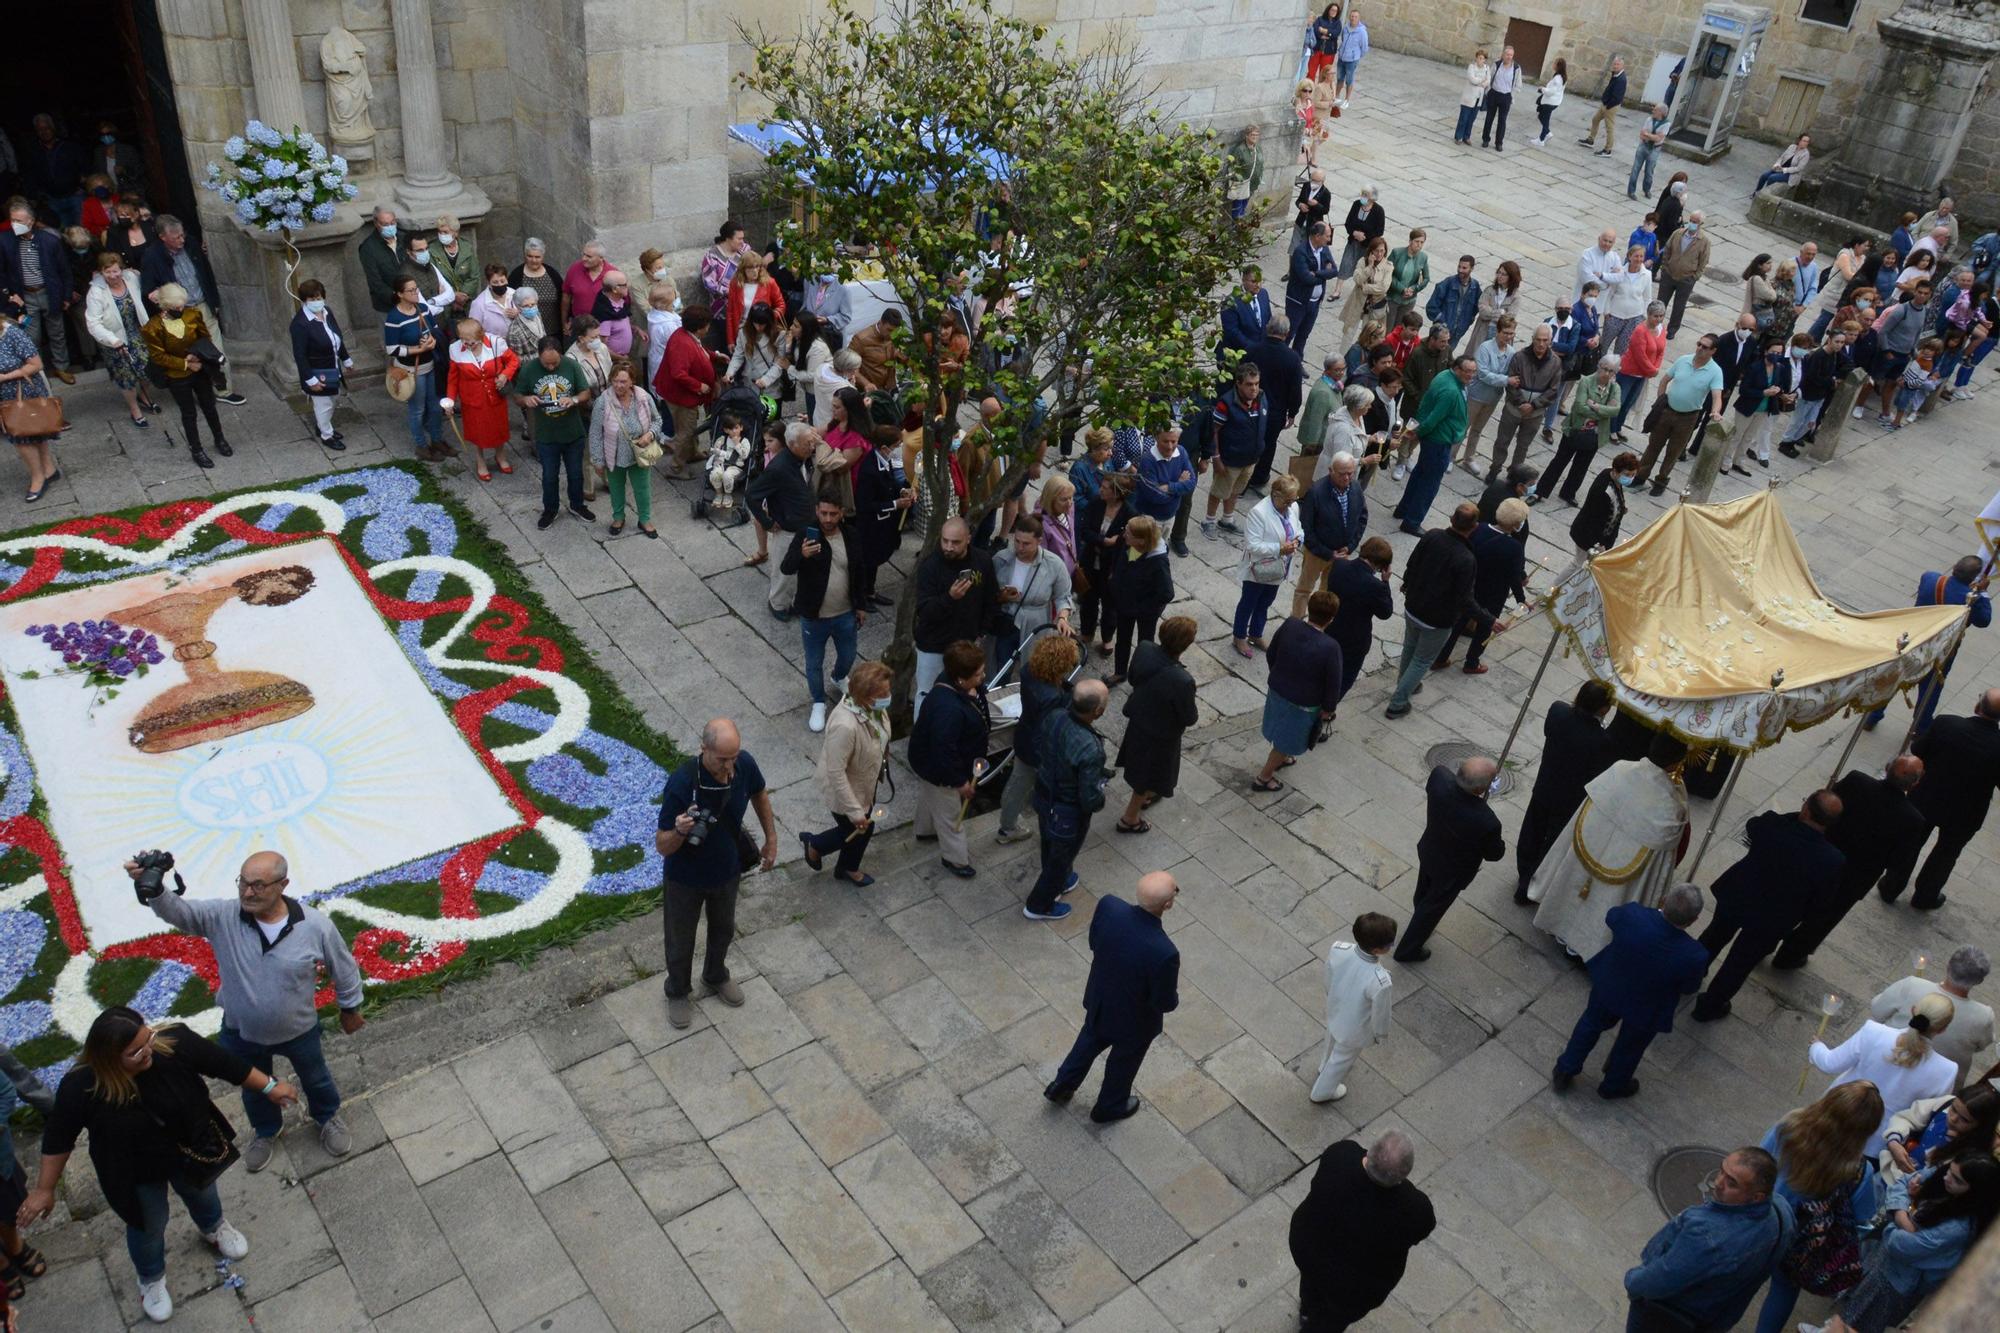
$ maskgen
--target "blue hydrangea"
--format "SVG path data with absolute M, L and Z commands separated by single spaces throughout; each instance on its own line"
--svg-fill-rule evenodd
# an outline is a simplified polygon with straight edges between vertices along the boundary
M 290 167 L 285 163 L 276 159 L 266 159 L 262 165 L 262 173 L 264 177 L 275 180 L 290 173 Z
M 224 154 L 231 162 L 238 162 L 244 157 L 248 150 L 248 146 L 242 136 L 231 136 L 224 144 Z
M 350 167 L 343 155 L 335 154 L 331 156 L 329 164 L 333 172 L 344 176 Z
M 252 200 L 243 199 L 236 202 L 235 209 L 235 215 L 239 222 L 247 224 L 254 221 L 257 211 L 257 206 Z
M 335 215 L 335 207 L 330 201 L 315 206 L 311 211 L 311 217 L 314 222 L 324 224 L 332 221 Z
M 246 128 L 246 136 L 253 142 L 268 148 L 275 148 L 281 146 L 285 137 L 276 130 L 256 120 L 252 120 Z
M 338 175 L 331 173 L 322 173 L 318 178 L 318 182 L 321 187 L 328 190 L 338 190 L 343 182 Z
M 237 174 L 241 180 L 252 183 L 261 181 L 263 177 L 262 172 L 254 167 L 240 167 Z
M 263 225 L 263 229 L 268 232 L 275 233 L 285 230 L 285 224 L 282 219 L 274 217 L 267 220 Z
M 219 192 L 227 202 L 236 203 L 243 198 L 240 186 L 235 182 L 228 182 L 221 187 Z
M 358 193 L 358 187 L 352 184 L 346 184 L 342 186 L 342 198 L 349 200 L 354 199 Z

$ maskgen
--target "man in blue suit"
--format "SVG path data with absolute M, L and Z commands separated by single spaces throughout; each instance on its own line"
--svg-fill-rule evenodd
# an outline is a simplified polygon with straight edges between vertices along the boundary
M 1729 954 L 1692 1010 L 1696 1022 L 1712 1022 L 1730 1013 L 1731 999 L 1758 963 L 1768 957 L 1819 901 L 1837 892 L 1846 858 L 1826 835 L 1844 809 L 1841 798 L 1828 788 L 1810 794 L 1796 816 L 1768 810 L 1750 819 L 1745 828 L 1749 851 L 1714 882 L 1716 913 L 1698 941 L 1713 961 L 1728 947 Z
M 1640 1088 L 1634 1074 L 1652 1038 L 1670 1030 L 1679 997 L 1696 992 L 1708 965 L 1708 953 L 1686 932 L 1704 908 L 1702 891 L 1695 884 L 1683 883 L 1670 888 L 1657 909 L 1638 902 L 1622 903 L 1605 913 L 1612 940 L 1586 964 L 1592 985 L 1587 1004 L 1554 1068 L 1552 1083 L 1557 1092 L 1567 1091 L 1602 1034 L 1615 1025 L 1619 1030 L 1603 1071 L 1598 1094 L 1608 1100 L 1631 1096 Z
M 1102 1085 L 1090 1119 L 1102 1124 L 1133 1116 L 1141 1102 L 1130 1090 L 1150 1042 L 1162 1032 L 1164 1015 L 1176 1009 L 1179 951 L 1166 935 L 1161 919 L 1177 897 L 1178 885 L 1169 873 L 1157 870 L 1142 877 L 1137 885 L 1137 906 L 1109 895 L 1098 901 L 1088 933 L 1093 959 L 1084 994 L 1085 1018 L 1074 1045 L 1044 1094 L 1052 1102 L 1067 1103 L 1099 1054 L 1109 1048 Z
M 1224 305 L 1221 316 L 1222 349 L 1245 353 L 1261 345 L 1272 316 L 1272 305 L 1269 293 L 1263 290 L 1261 268 L 1255 265 L 1244 268 L 1241 275 L 1241 294 L 1233 297 Z
M 1957 561 L 1950 572 L 1930 571 L 1921 575 L 1914 604 L 1918 607 L 1937 606 L 1968 606 L 1968 623 L 1971 628 L 1988 628 L 1992 622 L 1992 605 L 1986 590 L 1988 579 L 1982 557 L 1970 554 Z M 1915 734 L 1921 735 L 1929 730 L 1947 676 L 1957 655 L 1955 650 L 1941 665 L 1935 682 L 1927 681 L 1920 688 Z M 1872 731 L 1885 715 L 1886 706 L 1869 713 L 1865 726 Z
M 1331 227 L 1323 221 L 1312 226 L 1309 238 L 1292 248 L 1285 294 L 1285 315 L 1292 325 L 1289 346 L 1302 355 L 1319 313 L 1326 283 L 1338 277 L 1338 261 L 1330 249 Z

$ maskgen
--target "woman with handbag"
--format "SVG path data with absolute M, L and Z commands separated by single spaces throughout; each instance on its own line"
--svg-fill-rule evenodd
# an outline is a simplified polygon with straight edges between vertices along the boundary
M 1768 253 L 1759 253 L 1744 269 L 1741 276 L 1746 288 L 1742 312 L 1752 315 L 1759 330 L 1767 329 L 1772 321 L 1777 292 L 1772 280 L 1774 269 L 1773 257 Z
M 619 536 L 624 529 L 626 492 L 629 485 L 640 531 L 651 540 L 659 537 L 651 521 L 650 469 L 664 454 L 659 438 L 660 416 L 650 396 L 635 387 L 636 373 L 630 361 L 622 359 L 615 362 L 609 378 L 608 391 L 596 396 L 590 428 L 591 454 L 605 472 L 612 510 L 610 536 Z
M 519 370 L 520 360 L 510 348 L 486 332 L 478 319 L 468 316 L 458 322 L 459 339 L 450 347 L 445 395 L 439 406 L 448 417 L 455 412 L 462 418 L 461 436 L 476 449 L 478 480 L 489 481 L 488 456 L 504 475 L 514 472 L 502 454 L 509 435 L 508 389 Z
M 384 315 L 383 336 L 388 362 L 385 374 L 385 388 L 392 399 L 405 404 L 408 430 L 418 458 L 434 461 L 451 456 L 452 451 L 444 444 L 439 382 L 443 377 L 437 366 L 436 351 L 442 341 L 442 331 L 435 312 L 422 296 L 417 278 L 404 274 L 392 278 L 393 307 Z
M 51 453 L 51 443 L 63 424 L 59 399 L 52 398 L 35 342 L 15 318 L 0 311 L 0 430 L 15 446 L 28 473 L 27 503 L 38 502 L 49 484 L 61 476 Z
M 1861 1157 L 1861 1148 L 1882 1120 L 1883 1100 L 1874 1083 L 1859 1081 L 1835 1087 L 1810 1105 L 1793 1110 L 1768 1131 L 1760 1146 L 1776 1160 L 1779 1169 L 1773 1192 L 1791 1206 L 1795 1223 L 1790 1243 L 1777 1262 L 1756 1323 L 1757 1333 L 1785 1333 L 1801 1290 L 1827 1296 L 1842 1293 L 1859 1281 L 1861 1262 L 1858 1236 L 1876 1212 L 1877 1188 L 1875 1166 Z
M 1387 308 L 1389 290 L 1394 274 L 1386 239 L 1378 236 L 1369 242 L 1364 258 L 1353 270 L 1353 286 L 1342 308 L 1340 333 L 1334 345 L 1346 343 L 1365 319 L 1383 319 Z
M 151 364 L 149 374 L 171 394 L 177 403 L 193 460 L 204 470 L 215 466 L 200 444 L 196 423 L 197 408 L 206 420 L 218 453 L 228 458 L 234 452 L 223 433 L 217 412 L 214 379 L 219 370 L 219 357 L 200 308 L 190 307 L 186 290 L 176 283 L 166 283 L 156 290 L 160 307 L 141 330 Z
M 1232 647 L 1240 657 L 1252 658 L 1252 647 L 1264 648 L 1263 636 L 1268 613 L 1303 544 L 1297 501 L 1301 488 L 1297 477 L 1288 473 L 1273 476 L 1267 496 L 1252 509 L 1246 524 L 1244 549 L 1239 570 L 1241 590 L 1233 615 Z
M 338 452 L 345 448 L 342 434 L 333 427 L 335 403 L 345 373 L 352 370 L 353 362 L 346 349 L 340 325 L 328 307 L 323 282 L 309 278 L 298 285 L 297 294 L 302 306 L 289 325 L 290 341 L 300 385 L 312 406 L 315 424 L 322 446 Z
M 823 857 L 830 852 L 837 854 L 834 875 L 859 887 L 869 887 L 875 880 L 859 868 L 874 830 L 875 805 L 890 737 L 889 706 L 893 677 L 889 667 L 878 661 L 862 661 L 850 669 L 845 694 L 828 719 L 817 763 L 817 780 L 834 818 L 834 827 L 820 833 L 799 833 L 804 858 L 815 873 L 823 868 Z
M 264 1094 L 281 1107 L 297 1102 L 296 1090 L 177 1023 L 155 1030 L 139 1012 L 118 1005 L 99 1014 L 86 1035 L 80 1057 L 60 1083 L 42 1137 L 39 1180 L 19 1209 L 18 1221 L 23 1227 L 49 1215 L 55 1202 L 54 1190 L 80 1135 L 88 1132 L 91 1163 L 108 1206 L 126 1223 L 126 1247 L 135 1267 L 143 1311 L 156 1323 L 170 1318 L 173 1307 L 165 1279 L 169 1187 L 182 1198 L 201 1237 L 228 1261 L 242 1259 L 250 1249 L 244 1235 L 225 1220 L 215 1181 L 237 1158 L 234 1129 L 209 1097 L 205 1076 Z
M 1132 791 L 1115 828 L 1119 833 L 1140 834 L 1152 831 L 1142 812 L 1175 792 L 1181 765 L 1182 737 L 1199 719 L 1196 703 L 1196 682 L 1180 659 L 1197 636 L 1197 623 L 1192 617 L 1174 616 L 1160 623 L 1157 642 L 1139 643 L 1131 664 L 1132 693 L 1123 711 L 1129 722 L 1115 760 Z M 1291 479 L 1281 474 L 1274 481 Z

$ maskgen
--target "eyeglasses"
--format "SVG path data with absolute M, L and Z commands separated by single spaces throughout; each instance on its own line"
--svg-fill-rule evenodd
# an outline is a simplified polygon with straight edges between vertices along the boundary
M 237 881 L 239 888 L 249 890 L 260 890 L 280 886 L 289 881 L 283 877 L 271 880 L 253 880 L 238 876 Z

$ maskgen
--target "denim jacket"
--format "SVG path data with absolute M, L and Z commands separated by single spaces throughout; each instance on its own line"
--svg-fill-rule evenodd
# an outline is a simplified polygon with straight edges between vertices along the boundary
M 1791 1206 L 1776 1195 L 1766 1201 L 1738 1206 L 1707 1202 L 1688 1208 L 1662 1227 L 1643 1248 L 1640 1265 L 1627 1271 L 1623 1280 L 1628 1296 L 1662 1302 L 1694 1319 L 1702 1327 L 1733 1328 L 1789 1243 L 1794 1227 Z
M 1880 1243 L 1868 1261 L 1892 1287 L 1905 1296 L 1922 1297 L 1949 1277 L 1974 1239 L 1970 1217 L 1960 1217 L 1910 1233 L 1892 1221 L 1893 1212 L 1909 1208 L 1911 1198 L 1936 1171 L 1948 1168 L 1949 1162 L 1908 1175 L 1887 1186 L 1883 1203 L 1884 1220 Z

